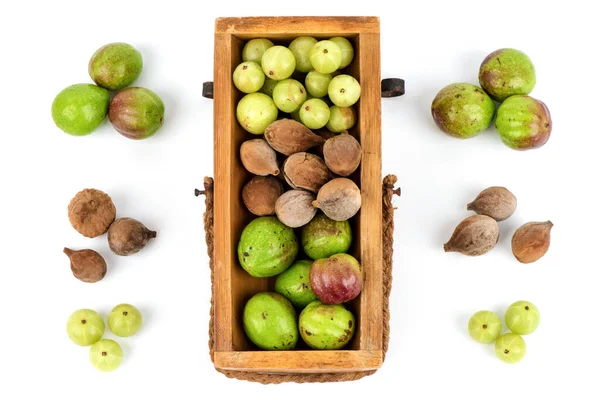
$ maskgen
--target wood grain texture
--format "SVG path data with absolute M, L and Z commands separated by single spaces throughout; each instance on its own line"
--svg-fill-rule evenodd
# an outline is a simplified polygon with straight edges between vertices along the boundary
M 214 265 L 215 367 L 230 370 L 251 370 L 275 372 L 316 373 L 373 370 L 382 364 L 382 243 L 381 134 L 379 20 L 373 17 L 282 17 L 262 18 L 224 18 L 216 20 L 215 31 L 214 86 L 214 195 Z M 300 342 L 297 350 L 288 352 L 259 352 L 244 334 L 242 317 L 244 305 L 251 296 L 259 292 L 273 290 L 274 278 L 254 279 L 241 268 L 237 255 L 237 246 L 242 230 L 253 217 L 244 207 L 241 197 L 242 186 L 252 177 L 241 164 L 239 148 L 243 141 L 258 137 L 243 130 L 236 120 L 236 105 L 243 95 L 234 88 L 231 77 L 234 69 L 241 61 L 241 52 L 246 40 L 257 37 L 265 37 L 284 44 L 299 36 L 321 37 L 344 36 L 349 38 L 355 47 L 355 59 L 346 71 L 361 82 L 361 98 L 357 104 L 358 124 L 349 132 L 360 141 L 363 148 L 363 158 L 360 168 L 351 177 L 362 189 L 362 209 L 351 221 L 355 239 L 350 252 L 361 261 L 365 276 L 363 292 L 347 306 L 355 313 L 357 324 L 355 336 L 345 351 L 313 351 Z
M 279 373 L 319 373 L 373 370 L 379 368 L 382 362 L 382 351 L 250 351 L 246 352 L 215 352 L 215 368 L 234 370 Z

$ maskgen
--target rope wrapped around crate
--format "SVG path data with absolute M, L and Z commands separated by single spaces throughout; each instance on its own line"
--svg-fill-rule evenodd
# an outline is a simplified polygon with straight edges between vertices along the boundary
M 383 278 L 383 335 L 382 346 L 384 360 L 388 347 L 390 326 L 389 298 L 392 284 L 392 267 L 394 222 L 393 217 L 394 209 L 392 201 L 393 194 L 400 195 L 400 189 L 393 189 L 398 177 L 394 175 L 387 175 L 383 180 L 382 236 L 383 248 L 382 272 Z M 223 370 L 215 368 L 221 373 L 230 378 L 266 384 L 276 384 L 286 382 L 306 383 L 311 382 L 332 382 L 353 381 L 374 374 L 377 370 L 343 373 L 315 373 L 293 374 L 260 373 L 256 372 Z M 214 349 L 215 343 L 214 334 L 214 260 L 213 256 L 214 246 L 213 228 L 214 224 L 213 209 L 213 179 L 209 177 L 204 177 L 204 191 L 197 191 L 197 195 L 204 194 L 205 198 L 204 229 L 208 255 L 210 259 L 211 283 L 211 300 L 209 330 L 209 350 L 211 359 L 214 363 Z

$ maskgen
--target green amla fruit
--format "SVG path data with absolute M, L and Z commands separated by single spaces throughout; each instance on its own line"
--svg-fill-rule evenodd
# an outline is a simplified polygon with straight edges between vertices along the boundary
M 266 216 L 257 218 L 250 222 L 244 229 L 241 235 L 238 246 L 238 257 L 241 265 L 251 276 L 258 277 L 270 277 L 280 274 L 292 265 L 298 252 L 298 243 L 293 230 L 282 223 L 275 216 Z
M 526 95 L 516 95 L 508 98 L 500 105 L 495 123 L 496 129 L 500 135 L 504 144 L 513 149 L 520 150 L 528 150 L 538 148 L 544 145 L 548 140 L 550 136 L 552 128 L 552 122 L 549 110 L 543 102 Z
M 475 136 L 490 126 L 495 112 L 495 105 L 491 98 L 480 88 L 474 85 L 467 83 L 455 83 L 447 86 L 439 91 L 432 103 L 431 110 L 434 121 L 441 130 L 453 137 L 466 139 Z
M 160 97 L 155 93 L 148 89 L 137 87 L 132 87 L 120 91 L 115 95 L 110 103 L 109 114 L 109 119 L 115 129 L 121 134 L 127 138 L 137 140 L 149 138 L 154 135 L 156 131 L 162 127 L 164 118 L 165 107 Z
M 95 52 L 91 58 L 88 67 L 88 71 L 91 78 L 97 85 L 112 91 L 120 90 L 132 84 L 140 75 L 143 67 L 142 57 L 139 51 L 129 44 L 123 43 L 111 43 L 102 47 Z
M 270 292 L 263 292 L 255 295 L 245 304 L 243 315 L 243 324 L 246 335 L 255 345 L 264 350 L 290 350 L 295 348 L 298 338 L 298 329 L 296 319 L 297 315 L 291 303 L 284 297 L 279 294 Z
M 330 257 L 332 255 L 340 253 L 344 253 L 348 251 L 352 242 L 352 233 L 350 224 L 347 220 L 343 221 L 336 221 L 329 218 L 323 214 L 318 214 L 306 225 L 302 228 L 301 235 L 302 245 L 305 253 L 314 260 Z
M 483 61 L 480 67 L 479 76 L 479 81 L 483 89 L 495 100 L 501 102 L 513 95 L 522 95 L 529 94 L 533 89 L 536 83 L 536 78 L 535 69 L 529 57 L 524 53 L 518 50 L 509 48 L 497 50 L 489 54 Z
M 299 260 L 276 278 L 275 285 L 275 291 L 288 299 L 296 308 L 301 309 L 305 307 L 310 303 L 319 299 L 313 291 L 310 284 L 310 272 L 313 260 Z
M 349 343 L 353 336 L 355 331 L 355 318 L 351 312 L 341 305 L 329 305 L 323 304 L 319 301 L 314 301 L 307 306 L 301 313 L 299 319 L 299 324 L 300 334 L 302 338 L 311 348 L 320 350 L 329 349 L 333 350 L 342 348 Z
M 109 92 L 105 89 L 91 84 L 76 84 L 68 87 L 61 91 L 55 98 L 52 104 L 52 117 L 55 123 L 60 129 L 69 134 L 76 136 L 83 136 L 91 133 L 102 124 L 108 113 L 110 98 Z

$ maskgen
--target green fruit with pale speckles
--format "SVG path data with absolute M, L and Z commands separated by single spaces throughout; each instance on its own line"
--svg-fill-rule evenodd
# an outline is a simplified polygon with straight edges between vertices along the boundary
M 244 229 L 241 235 L 238 247 L 238 257 L 241 265 L 251 276 L 258 277 L 269 277 L 277 275 L 283 272 L 293 263 L 298 252 L 298 242 L 293 230 L 282 223 L 275 216 L 267 216 L 257 218 L 250 222 Z
M 91 133 L 102 124 L 108 113 L 110 98 L 109 92 L 105 89 L 91 84 L 76 84 L 68 87 L 61 91 L 55 98 L 52 104 L 52 117 L 56 125 L 62 130 L 70 135 L 79 136 L 84 136 Z
M 526 95 L 516 95 L 508 98 L 499 107 L 495 124 L 497 130 L 504 144 L 516 150 L 526 150 L 538 148 L 544 145 L 548 140 L 550 136 L 552 128 L 552 123 L 550 113 L 547 107 L 543 102 Z
M 305 307 L 310 303 L 319 299 L 313 291 L 310 284 L 310 272 L 313 260 L 298 260 L 291 267 L 278 276 L 275 282 L 275 291 L 285 297 L 296 307 L 300 309 Z
M 513 95 L 525 95 L 530 93 L 533 89 L 536 83 L 536 75 L 534 66 L 528 56 L 519 50 L 508 48 L 493 51 L 485 58 L 480 67 L 479 76 L 479 81 L 483 89 L 495 100 L 501 102 Z
M 351 246 L 352 238 L 351 224 L 347 221 L 335 221 L 322 214 L 318 214 L 306 225 L 302 228 L 301 237 L 302 245 L 305 253 L 314 260 L 330 257 L 332 255 L 347 252 Z
M 140 75 L 143 67 L 142 57 L 139 51 L 129 44 L 123 43 L 111 43 L 102 47 L 96 51 L 90 60 L 88 67 L 88 71 L 91 78 L 97 85 L 113 91 L 120 90 L 132 84 Z
M 480 88 L 474 85 L 467 83 L 455 83 L 445 87 L 439 91 L 432 103 L 431 110 L 434 120 L 440 129 L 451 136 L 458 138 L 471 138 L 487 128 L 491 124 L 495 111 L 495 105 L 491 98 Z
M 323 304 L 319 301 L 314 301 L 307 306 L 301 313 L 299 319 L 299 324 L 300 334 L 302 338 L 311 348 L 322 350 L 329 349 L 333 350 L 340 349 L 349 343 L 353 336 L 355 331 L 355 318 L 353 314 L 342 305 L 329 305 Z
M 290 350 L 295 348 L 298 338 L 298 330 L 296 316 L 296 312 L 290 302 L 284 297 L 279 294 L 270 292 L 263 292 L 255 295 L 245 304 L 243 315 L 243 324 L 246 335 L 255 345 L 264 350 Z

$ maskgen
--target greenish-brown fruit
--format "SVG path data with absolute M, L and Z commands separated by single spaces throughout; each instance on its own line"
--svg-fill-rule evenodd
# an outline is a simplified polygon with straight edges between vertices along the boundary
M 277 277 L 275 284 L 275 291 L 285 297 L 298 309 L 302 309 L 313 301 L 318 300 L 310 285 L 310 272 L 313 260 L 298 260 L 289 268 Z
M 349 250 L 352 242 L 352 232 L 350 224 L 347 220 L 341 221 L 336 221 L 323 214 L 317 214 L 307 225 L 302 228 L 301 235 L 301 240 L 304 252 L 314 260 L 326 258 L 334 254 L 345 253 Z
M 518 50 L 510 48 L 503 48 L 495 51 L 489 54 L 483 61 L 480 67 L 479 74 L 479 81 L 481 86 L 494 100 L 501 102 L 513 95 L 525 95 L 530 93 L 533 89 L 536 83 L 536 75 L 534 66 L 528 56 L 524 53 Z
M 145 247 L 150 240 L 156 237 L 156 231 L 149 230 L 147 227 L 140 222 L 132 218 L 119 218 L 112 223 L 108 231 L 108 241 L 110 249 L 116 254 L 122 256 L 128 256 L 136 253 Z
M 317 300 L 311 303 L 303 309 L 299 318 L 299 328 L 301 337 L 311 348 L 322 350 L 329 349 L 333 350 L 340 349 L 349 343 L 353 336 L 355 331 L 355 318 L 353 314 L 342 305 L 326 305 Z
M 102 47 L 95 52 L 91 58 L 88 67 L 88 71 L 91 78 L 97 85 L 112 91 L 120 90 L 132 84 L 140 75 L 143 67 L 142 57 L 139 51 L 132 46 L 126 43 L 111 43 Z
M 298 338 L 297 316 L 294 308 L 290 302 L 284 297 L 277 293 L 267 292 L 263 292 L 255 295 L 245 304 L 243 315 L 243 325 L 246 335 L 255 345 L 264 350 L 290 350 L 295 348 Z
M 162 127 L 164 118 L 165 107 L 160 97 L 155 93 L 148 89 L 137 87 L 132 87 L 120 91 L 115 95 L 110 103 L 109 110 L 109 119 L 113 126 L 119 133 L 128 138 L 137 140 L 144 139 L 152 136 Z
M 541 101 L 526 95 L 515 95 L 505 100 L 499 107 L 495 123 L 496 128 L 504 144 L 509 147 L 516 150 L 526 150 L 535 149 L 543 146 L 549 139 L 552 129 L 552 120 L 548 107 Z
M 258 277 L 268 277 L 277 275 L 281 273 L 291 266 L 295 259 L 298 252 L 298 243 L 293 230 L 282 223 L 275 217 L 271 216 L 265 216 L 254 219 L 246 226 L 241 234 L 237 249 L 239 261 L 241 265 L 251 276 Z
M 447 86 L 440 90 L 432 102 L 431 110 L 434 121 L 441 130 L 451 136 L 464 139 L 473 137 L 490 126 L 495 112 L 495 105 L 491 98 L 480 88 L 474 85 L 467 83 L 455 83 Z

